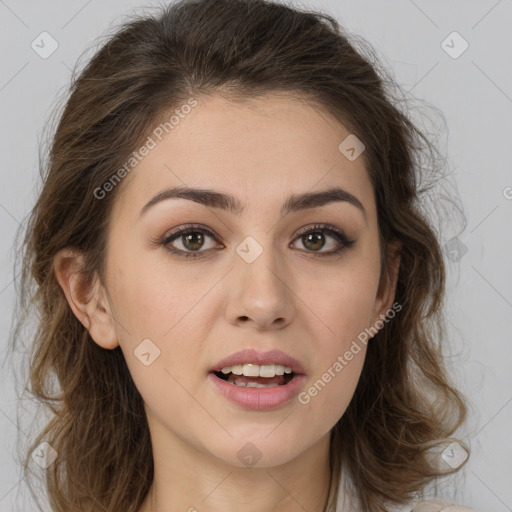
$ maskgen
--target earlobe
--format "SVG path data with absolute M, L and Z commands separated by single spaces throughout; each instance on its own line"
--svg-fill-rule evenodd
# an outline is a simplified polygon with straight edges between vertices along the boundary
M 84 267 L 84 259 L 81 253 L 72 249 L 64 249 L 55 256 L 54 263 L 54 269 L 56 277 L 74 314 L 89 332 L 94 341 L 100 346 L 106 349 L 113 349 L 119 345 L 106 292 L 97 275 L 90 276 L 80 272 Z

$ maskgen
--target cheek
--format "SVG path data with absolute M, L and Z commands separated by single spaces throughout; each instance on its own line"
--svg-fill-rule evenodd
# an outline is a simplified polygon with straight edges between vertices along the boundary
M 301 295 L 307 298 L 306 302 L 311 308 L 316 317 L 320 331 L 326 334 L 322 336 L 327 344 L 322 352 L 332 358 L 333 350 L 340 350 L 366 328 L 370 327 L 371 320 L 375 302 L 378 285 L 378 275 L 370 268 L 362 268 L 354 265 L 350 268 L 348 267 L 339 272 L 334 272 L 328 278 L 322 279 L 321 283 L 316 286 L 308 286 Z
M 303 406 L 308 408 L 308 418 L 313 422 L 332 427 L 344 413 L 352 398 L 359 380 L 365 357 L 368 338 L 365 329 L 371 327 L 371 320 L 378 283 L 378 275 L 374 268 L 355 265 L 351 268 L 332 276 L 331 279 L 322 281 L 322 286 L 312 287 L 305 291 L 310 299 L 310 303 L 317 319 L 318 333 L 323 332 L 315 341 L 317 358 L 316 373 L 309 378 L 304 394 L 298 400 Z
M 138 258 L 135 254 L 130 260 L 124 260 L 118 265 L 111 265 L 110 284 L 112 298 L 120 321 L 133 338 L 141 339 L 152 338 L 164 342 L 176 332 L 182 329 L 181 324 L 186 322 L 188 317 L 196 315 L 196 309 L 205 293 L 212 285 L 202 273 L 189 271 L 181 271 L 175 268 L 168 268 L 163 264 L 152 264 L 150 258 L 142 255 Z
M 116 309 L 116 330 L 122 350 L 133 378 L 142 395 L 146 392 L 148 397 L 160 389 L 164 394 L 173 394 L 175 389 L 178 402 L 183 396 L 183 390 L 176 381 L 186 383 L 191 380 L 190 366 L 194 365 L 193 361 L 200 361 L 202 346 L 201 341 L 207 338 L 210 326 L 208 320 L 212 314 L 213 308 L 210 296 L 205 297 L 205 293 L 214 286 L 217 278 L 213 275 L 210 280 L 203 272 L 191 271 L 182 271 L 166 267 L 165 262 L 159 264 L 143 263 L 143 256 L 138 257 L 134 251 L 129 260 L 125 259 L 120 265 L 111 264 L 110 282 L 111 296 Z M 144 352 L 146 361 L 141 360 L 141 351 L 144 346 Z M 147 367 L 143 363 L 153 361 Z
M 294 290 L 297 294 L 311 310 L 322 333 L 321 338 L 329 338 L 329 345 L 335 340 L 337 348 L 343 347 L 344 342 L 353 338 L 370 325 L 377 295 L 380 276 L 380 255 L 377 235 L 370 234 L 359 238 L 356 245 L 341 256 L 339 260 L 331 260 L 323 266 L 299 261 L 295 266 Z M 330 353 L 327 345 L 325 353 Z
M 194 414 L 199 414 L 201 410 L 193 411 L 195 403 L 184 389 L 189 389 L 195 393 L 190 381 L 195 378 L 191 370 L 196 368 L 193 362 L 200 360 L 201 350 L 200 340 L 206 337 L 204 321 L 202 325 L 200 320 L 205 313 L 206 301 L 199 301 L 204 294 L 204 286 L 184 273 L 169 274 L 156 267 L 145 266 L 141 265 L 129 274 L 134 277 L 127 279 L 129 265 L 115 272 L 118 283 L 114 300 L 126 327 L 117 329 L 120 344 L 129 370 L 136 387 L 153 414 L 159 416 L 161 421 L 165 423 L 165 416 L 171 402 L 173 411 L 188 411 Z
M 333 351 L 329 360 L 324 365 L 319 367 L 318 373 L 312 375 L 304 389 L 298 396 L 300 407 L 304 407 L 308 418 L 308 422 L 321 426 L 326 432 L 331 429 L 344 414 L 353 396 L 359 380 L 365 357 L 366 347 L 363 343 L 350 343 L 338 351 Z

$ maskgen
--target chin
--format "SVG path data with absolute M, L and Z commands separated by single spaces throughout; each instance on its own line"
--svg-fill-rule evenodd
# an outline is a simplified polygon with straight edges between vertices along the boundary
M 295 441 L 292 436 L 286 434 L 284 429 L 279 436 L 276 432 L 269 434 L 273 430 L 266 428 L 263 430 L 259 427 L 252 436 L 250 432 L 243 436 L 235 436 L 221 446 L 209 447 L 205 447 L 212 455 L 226 464 L 240 468 L 267 468 L 279 466 L 290 462 L 300 455 L 307 447 L 302 445 L 304 442 L 304 435 L 302 432 L 299 439 Z

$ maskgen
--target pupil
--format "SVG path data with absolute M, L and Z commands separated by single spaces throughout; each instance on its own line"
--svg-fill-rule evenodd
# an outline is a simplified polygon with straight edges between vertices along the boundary
M 317 249 L 319 249 L 323 247 L 324 243 L 324 236 L 322 233 L 316 232 L 318 233 L 310 233 L 306 235 L 305 236 L 306 241 L 305 243 L 306 247 L 310 241 L 312 241 L 314 246 L 310 248 Z
M 200 249 L 204 242 L 202 233 L 196 232 L 195 233 L 187 234 L 188 235 L 183 235 L 183 242 L 185 247 L 189 249 L 194 250 Z

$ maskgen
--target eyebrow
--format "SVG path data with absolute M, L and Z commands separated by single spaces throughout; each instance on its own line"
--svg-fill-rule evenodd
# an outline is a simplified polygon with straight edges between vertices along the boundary
M 139 217 L 146 213 L 151 207 L 162 201 L 175 198 L 187 199 L 204 205 L 208 207 L 218 208 L 228 211 L 233 214 L 241 214 L 246 209 L 237 198 L 228 194 L 207 189 L 197 188 L 192 188 L 183 186 L 164 190 L 156 195 L 143 207 L 139 213 Z M 286 199 L 281 209 L 281 217 L 290 213 L 321 206 L 335 202 L 346 202 L 358 208 L 367 222 L 366 210 L 361 202 L 357 197 L 345 190 L 339 187 L 335 187 L 319 192 L 310 192 L 292 195 Z

